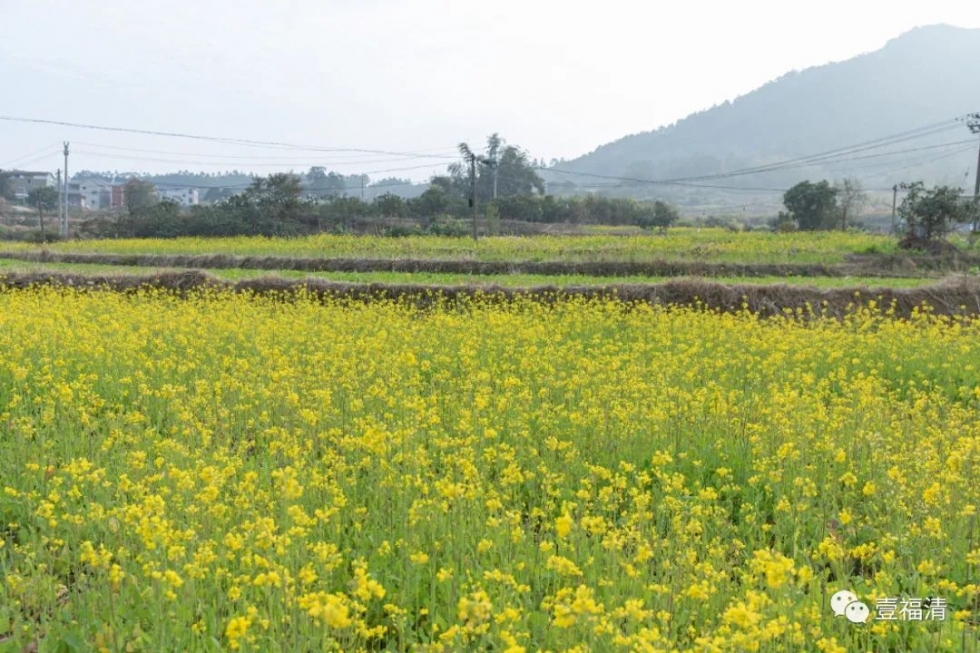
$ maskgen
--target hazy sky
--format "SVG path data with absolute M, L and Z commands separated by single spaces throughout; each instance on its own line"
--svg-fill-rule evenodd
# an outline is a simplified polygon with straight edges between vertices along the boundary
M 209 0 L 0 1 L 0 115 L 328 147 L 450 154 L 459 141 L 481 142 L 494 130 L 539 158 L 572 158 L 628 134 L 653 129 L 747 92 L 791 70 L 841 60 L 875 49 L 914 26 L 938 23 L 980 28 L 980 3 L 968 0 L 895 1 L 827 0 L 819 3 L 705 0 L 605 0 L 601 2 L 512 0 L 472 3 L 456 0 Z M 424 179 L 441 160 L 385 155 L 237 147 L 199 141 L 0 122 L 0 167 L 58 168 L 61 140 L 73 141 L 70 169 L 161 171 L 183 169 L 272 171 L 321 164 L 345 173 L 371 171 L 373 179 L 392 175 Z

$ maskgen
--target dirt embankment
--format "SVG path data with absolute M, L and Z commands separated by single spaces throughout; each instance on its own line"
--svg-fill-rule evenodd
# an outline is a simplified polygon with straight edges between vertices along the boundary
M 595 299 L 614 299 L 627 303 L 641 302 L 654 305 L 699 307 L 726 312 L 750 311 L 762 316 L 773 316 L 802 311 L 805 316 L 814 315 L 841 317 L 872 302 L 898 317 L 908 317 L 925 305 L 935 314 L 980 316 L 980 282 L 967 278 L 915 289 L 878 289 L 856 288 L 823 290 L 811 287 L 776 285 L 729 285 L 705 281 L 683 280 L 650 285 L 632 284 L 596 286 L 509 288 L 494 286 L 448 286 L 374 283 L 370 284 L 339 283 L 320 280 L 300 281 L 269 277 L 232 282 L 220 280 L 202 272 L 190 271 L 143 276 L 129 275 L 91 276 L 55 273 L 19 273 L 0 275 L 0 290 L 21 289 L 39 285 L 48 285 L 90 291 L 136 292 L 148 288 L 166 289 L 181 295 L 208 289 L 288 298 L 302 293 L 322 300 L 333 298 L 355 301 L 403 301 L 419 307 L 464 303 L 479 297 L 490 301 L 509 302 L 524 298 L 547 303 L 554 303 L 578 298 Z
M 853 256 L 843 264 L 753 264 L 658 260 L 645 262 L 627 261 L 485 261 L 463 260 L 329 258 L 282 257 L 272 256 L 106 254 L 0 251 L 0 258 L 43 263 L 63 263 L 172 268 L 281 270 L 315 272 L 384 272 L 489 275 L 514 274 L 552 275 L 680 277 L 685 276 L 726 277 L 837 277 L 856 276 L 889 278 L 934 276 L 940 272 L 962 271 L 980 263 L 980 259 L 895 255 Z

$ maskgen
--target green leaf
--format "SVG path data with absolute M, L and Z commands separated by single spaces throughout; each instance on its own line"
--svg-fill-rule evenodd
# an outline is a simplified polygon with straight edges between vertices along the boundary
M 59 653 L 78 653 L 89 650 L 86 643 L 76 635 L 72 633 L 70 633 L 63 636 L 58 643 L 55 650 Z

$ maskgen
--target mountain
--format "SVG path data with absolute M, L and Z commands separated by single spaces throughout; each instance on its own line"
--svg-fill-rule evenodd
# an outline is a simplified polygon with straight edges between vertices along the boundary
M 711 203 L 725 196 L 737 196 L 730 204 L 742 202 L 753 192 L 627 184 L 626 188 L 616 188 L 617 181 L 598 176 L 659 179 L 721 175 L 746 168 L 767 165 L 880 139 L 946 121 L 944 125 L 894 143 L 838 156 L 815 166 L 693 182 L 742 188 L 774 188 L 757 195 L 773 197 L 774 191 L 802 180 L 856 176 L 869 188 L 889 188 L 893 183 L 914 180 L 973 187 L 965 182 L 965 173 L 976 165 L 976 148 L 965 144 L 932 147 L 971 139 L 967 126 L 950 119 L 980 110 L 980 77 L 976 69 L 980 56 L 980 30 L 939 25 L 916 28 L 888 42 L 882 49 L 843 61 L 791 72 L 743 96 L 689 116 L 667 127 L 624 137 L 579 158 L 556 165 L 554 169 L 597 176 L 547 173 L 550 187 L 560 191 L 563 183 L 603 188 L 612 193 L 639 196 L 667 196 L 686 204 Z

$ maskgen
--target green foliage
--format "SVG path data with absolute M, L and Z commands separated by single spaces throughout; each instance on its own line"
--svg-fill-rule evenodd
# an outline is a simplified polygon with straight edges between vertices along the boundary
M 643 207 L 637 220 L 637 224 L 642 227 L 649 229 L 656 228 L 663 233 L 678 220 L 679 214 L 676 208 L 662 201 L 658 200 L 651 206 Z
M 357 220 L 372 216 L 372 205 L 364 202 L 356 197 L 332 197 L 326 201 L 317 203 L 315 210 L 315 226 L 318 231 L 325 228 L 345 230 L 353 228 Z M 307 221 L 307 225 L 311 224 Z
M 798 229 L 797 224 L 792 215 L 784 211 L 780 211 L 775 218 L 769 222 L 769 227 L 774 231 L 781 233 L 787 233 L 799 230 Z
M 402 217 L 405 213 L 405 201 L 400 197 L 391 193 L 385 193 L 374 200 L 374 205 L 376 213 L 381 217 Z
M 834 183 L 834 189 L 836 190 L 840 213 L 840 227 L 845 230 L 856 225 L 854 219 L 869 200 L 860 181 L 854 178 L 845 178 Z
M 134 233 L 136 237 L 179 237 L 187 227 L 186 222 L 188 218 L 181 214 L 180 207 L 177 202 L 170 200 L 163 200 L 141 212 L 136 222 Z
M 178 203 L 172 200 L 164 200 L 139 209 L 135 213 L 122 215 L 117 217 L 100 217 L 89 220 L 82 224 L 79 232 L 83 237 L 96 238 L 121 238 L 125 237 L 154 238 L 175 238 L 195 230 L 193 219 L 188 215 L 182 214 Z
M 126 186 L 127 214 L 114 218 L 99 217 L 86 222 L 81 229 L 82 234 L 93 237 L 153 237 L 254 235 L 273 236 L 297 235 L 307 230 L 302 222 L 303 214 L 307 207 L 300 197 L 302 189 L 299 178 L 291 174 L 280 173 L 264 178 L 256 178 L 246 191 L 210 206 L 194 206 L 188 214 L 183 214 L 176 203 L 169 201 L 157 202 L 156 196 L 148 191 L 146 182 L 135 180 Z
M 0 171 L 0 199 L 13 200 L 13 190 L 9 174 L 2 171 Z
M 230 218 L 236 218 L 243 223 L 247 234 L 273 236 L 293 235 L 299 233 L 299 215 L 303 205 L 300 198 L 302 190 L 300 180 L 297 176 L 285 173 L 277 173 L 265 178 L 256 178 L 244 193 L 231 197 L 218 207 L 219 212 L 228 213 Z
M 499 210 L 496 204 L 492 203 L 487 205 L 485 212 L 486 214 L 487 230 L 490 235 L 499 235 L 500 231 L 500 225 Z
M 441 186 L 434 186 L 424 192 L 420 197 L 409 200 L 406 203 L 409 214 L 413 217 L 426 217 L 449 213 L 453 203 L 453 199 L 449 193 Z
M 327 231 L 367 231 L 392 235 L 422 233 L 442 235 L 462 235 L 471 229 L 471 212 L 466 202 L 451 193 L 444 184 L 435 183 L 418 197 L 405 200 L 388 192 L 367 203 L 358 197 L 333 196 L 307 200 L 302 199 L 304 189 L 298 176 L 277 174 L 266 178 L 255 179 L 246 191 L 211 205 L 195 206 L 187 213 L 171 202 L 143 202 L 142 182 L 136 181 L 128 196 L 132 206 L 126 216 L 93 218 L 83 226 L 82 233 L 95 238 L 263 235 L 297 235 Z M 525 194 L 500 197 L 485 204 L 484 213 L 489 229 L 496 234 L 503 228 L 503 221 L 637 226 L 664 231 L 679 219 L 677 209 L 664 201 L 642 202 L 628 199 L 594 196 L 562 198 Z M 396 219 L 414 219 L 420 228 L 391 224 Z
M 155 187 L 152 183 L 139 179 L 132 179 L 124 185 L 123 193 L 124 203 L 130 216 L 134 218 L 143 210 L 157 203 L 158 200 Z
M 438 215 L 426 220 L 425 223 L 425 232 L 430 235 L 440 236 L 461 237 L 468 236 L 471 232 L 472 226 L 469 222 L 455 218 L 449 215 Z
M 838 191 L 825 180 L 815 184 L 809 181 L 800 182 L 784 193 L 783 201 L 789 213 L 799 229 L 805 231 L 833 229 L 839 224 L 841 217 L 841 212 L 837 201 Z
M 939 186 L 927 191 L 922 181 L 902 186 L 907 190 L 906 196 L 898 210 L 902 220 L 906 236 L 927 241 L 935 241 L 943 238 L 959 223 L 967 223 L 973 219 L 976 207 L 974 202 L 966 200 L 962 197 L 963 189 L 946 186 Z
M 509 145 L 496 133 L 488 137 L 484 154 L 476 155 L 478 160 L 476 168 L 476 186 L 477 202 L 484 203 L 494 199 L 495 191 L 498 199 L 534 194 L 544 195 L 544 181 L 537 172 L 527 153 L 518 147 Z M 434 178 L 431 184 L 444 190 L 451 197 L 459 201 L 466 202 L 471 195 L 470 168 L 468 162 L 457 162 L 448 166 L 447 175 Z M 469 147 L 463 144 L 460 149 L 466 158 L 471 154 Z
M 727 218 L 719 216 L 709 216 L 695 226 L 722 228 L 734 233 L 741 232 L 751 228 L 745 223 L 734 218 Z M 681 220 L 675 226 L 685 226 Z M 770 227 L 774 227 L 776 220 L 770 222 Z M 795 231 L 795 226 L 790 219 L 790 224 Z M 781 212 L 780 216 L 786 215 Z
M 27 200 L 27 205 L 42 211 L 54 211 L 58 206 L 59 195 L 57 190 L 52 187 L 44 186 L 33 189 L 28 195 Z
M 44 211 L 54 211 L 58 207 L 59 195 L 57 190 L 52 187 L 44 186 L 33 189 L 27 196 L 27 204 L 38 210 L 39 225 L 42 238 L 45 238 L 45 234 Z
M 309 172 L 306 174 L 305 187 L 308 193 L 315 197 L 335 197 L 343 195 L 346 191 L 347 186 L 344 177 L 334 172 L 327 173 L 325 168 L 318 166 L 310 168 Z

